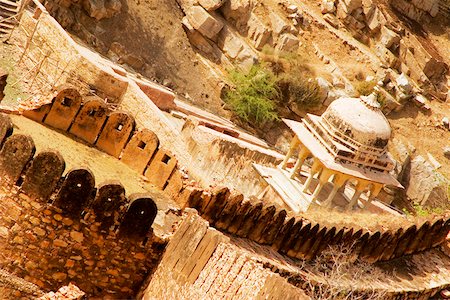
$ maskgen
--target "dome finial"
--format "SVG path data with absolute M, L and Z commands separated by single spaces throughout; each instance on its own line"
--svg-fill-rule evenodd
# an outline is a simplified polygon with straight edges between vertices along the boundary
M 381 107 L 378 101 L 377 100 L 377 96 L 375 91 L 370 94 L 371 95 L 366 96 L 362 96 L 360 97 L 361 101 L 365 104 L 365 106 L 373 110 L 377 110 L 381 108 Z

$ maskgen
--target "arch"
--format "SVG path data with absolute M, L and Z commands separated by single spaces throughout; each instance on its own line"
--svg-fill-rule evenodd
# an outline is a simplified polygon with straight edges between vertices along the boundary
M 120 182 L 116 181 L 109 181 L 101 184 L 98 188 L 97 192 L 96 197 L 92 205 L 96 217 L 96 221 L 101 223 L 100 230 L 106 230 L 112 226 L 119 218 L 126 209 L 127 200 L 125 196 L 125 189 Z
M 82 98 L 80 94 L 76 89 L 71 87 L 64 86 L 60 88 L 59 87 L 59 91 L 54 99 L 50 111 L 45 118 L 44 123 L 55 128 L 67 131 L 72 123 L 81 106 Z
M 93 100 L 91 96 L 83 105 L 75 118 L 74 122 L 70 129 L 70 132 L 83 140 L 91 144 L 94 144 L 106 119 L 107 115 L 108 109 L 105 103 L 95 98 Z
M 148 164 L 153 156 L 159 145 L 159 139 L 153 131 L 152 131 L 145 128 L 139 131 L 134 134 L 130 141 L 126 146 L 121 158 L 122 161 L 133 169 L 137 171 L 138 173 L 143 174 Z
M 32 161 L 31 165 L 26 172 L 23 184 L 22 185 L 22 190 L 29 196 L 45 201 L 47 200 L 55 189 L 59 180 L 60 180 L 65 168 L 65 161 L 58 151 L 46 151 L 38 154 Z
M 3 143 L 6 139 L 8 137 L 12 134 L 13 130 L 13 125 L 11 119 L 8 115 L 1 113 L 0 114 L 0 149 L 3 144 Z
M 24 169 L 27 164 L 32 158 L 35 152 L 35 145 L 33 139 L 27 135 L 18 134 L 8 137 L 2 148 L 0 152 L 0 181 L 9 181 L 14 184 L 16 184 L 20 177 Z
M 119 235 L 127 237 L 131 239 L 144 239 L 149 231 L 157 214 L 157 207 L 153 200 L 148 195 L 142 194 L 135 194 L 130 196 L 130 202 L 129 206 L 121 223 L 119 229 Z
M 134 119 L 131 115 L 126 112 L 121 111 L 117 111 L 110 114 L 100 135 L 96 143 L 96 146 L 103 151 L 117 158 L 119 157 L 129 138 L 131 133 L 134 129 L 135 123 Z
M 89 201 L 92 199 L 92 195 L 95 189 L 95 179 L 93 174 L 88 168 L 82 168 L 78 169 L 71 169 L 66 176 L 53 204 L 54 205 L 61 208 L 64 213 L 75 217 L 79 217 L 84 208 L 88 205 Z

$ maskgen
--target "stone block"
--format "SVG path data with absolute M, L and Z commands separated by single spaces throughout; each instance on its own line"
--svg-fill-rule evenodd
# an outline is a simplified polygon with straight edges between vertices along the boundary
M 232 59 L 235 59 L 243 49 L 244 47 L 242 40 L 229 29 L 228 26 L 225 26 L 219 35 L 217 44 L 218 46 L 226 55 Z
M 22 172 L 27 164 L 32 158 L 35 152 L 35 147 L 34 142 L 30 136 L 18 134 L 9 137 L 4 143 L 2 148 L 0 151 L 0 181 L 8 181 L 14 184 L 17 182 L 20 177 Z
M 74 169 L 68 172 L 53 204 L 54 205 L 62 209 L 63 213 L 76 218 L 79 218 L 81 213 L 92 199 L 95 186 L 95 179 L 93 173 L 89 169 L 83 168 L 81 169 Z
M 22 115 L 28 118 L 37 122 L 43 122 L 43 121 L 49 112 L 52 106 L 52 104 L 46 104 L 32 110 L 25 110 Z
M 86 99 L 86 101 L 81 108 L 78 113 L 70 129 L 70 133 L 91 144 L 94 144 L 107 117 L 108 109 L 106 105 L 103 101 L 96 99 Z
M 130 239 L 141 240 L 148 234 L 152 224 L 157 214 L 158 209 L 156 205 L 149 195 L 143 194 L 134 194 L 129 197 L 130 203 L 123 219 L 121 223 L 119 228 L 119 232 L 122 237 L 126 237 Z
M 272 34 L 271 30 L 261 21 L 257 15 L 252 13 L 250 16 L 248 23 L 248 37 L 252 40 L 254 47 L 258 50 L 262 50 L 262 49 L 269 41 Z
M 65 161 L 58 151 L 46 151 L 38 154 L 33 160 L 30 167 L 27 169 L 22 186 L 22 190 L 30 197 L 44 201 L 47 201 L 52 193 L 56 188 L 58 181 L 60 180 L 65 168 Z
M 362 1 L 360 0 L 341 0 L 342 3 L 345 4 L 346 7 L 348 12 L 350 13 L 357 9 L 358 8 L 362 7 Z
M 277 36 L 284 32 L 289 30 L 290 29 L 290 25 L 288 23 L 282 16 L 277 13 L 272 11 L 271 13 L 270 11 L 269 17 L 273 33 Z
M 149 179 L 150 183 L 163 190 L 166 186 L 171 175 L 175 169 L 177 164 L 176 158 L 168 152 L 162 149 L 159 149 L 155 156 L 152 160 L 150 164 L 145 173 L 145 176 Z
M 129 138 L 134 128 L 135 124 L 134 118 L 126 112 L 117 111 L 110 114 L 96 143 L 96 146 L 101 150 L 119 159 L 119 157 Z
M 385 46 L 387 48 L 389 48 L 394 45 L 398 45 L 401 39 L 399 35 L 393 31 L 389 29 L 385 26 L 384 25 L 381 29 L 381 35 L 380 40 L 381 44 Z
M 56 96 L 54 100 L 51 108 L 44 121 L 44 123 L 52 127 L 66 131 L 68 130 L 72 122 L 79 110 L 81 106 L 82 98 L 78 91 L 73 88 L 62 87 Z
M 374 8 L 373 13 L 369 16 L 367 16 L 367 25 L 371 31 L 376 31 L 378 30 L 387 23 L 386 17 L 383 14 L 378 8 Z
M 0 114 L 0 149 L 1 147 L 1 146 L 7 137 L 11 135 L 13 131 L 13 125 L 11 120 L 9 116 L 5 114 L 1 113 Z
M 247 72 L 250 70 L 252 66 L 258 62 L 258 54 L 253 50 L 249 47 L 247 46 L 242 50 L 236 58 L 235 60 L 237 63 L 239 68 L 245 72 Z
M 178 170 L 175 170 L 175 171 L 170 178 L 166 187 L 163 192 L 170 197 L 172 199 L 177 199 L 183 187 L 183 183 L 182 176 Z
M 278 51 L 293 52 L 297 50 L 298 50 L 300 43 L 299 39 L 295 36 L 289 33 L 285 33 L 280 36 L 277 43 L 276 50 Z
M 218 34 L 223 27 L 223 23 L 219 20 L 214 17 L 210 14 L 203 8 L 200 6 L 193 6 L 187 10 L 186 15 L 190 24 L 203 35 L 211 40 L 215 40 Z
M 245 33 L 247 29 L 247 23 L 249 19 L 253 6 L 251 0 L 229 0 L 224 3 L 220 10 L 227 21 L 233 24 L 237 28 L 240 33 Z
M 151 82 L 143 81 L 138 79 L 136 82 L 142 91 L 149 97 L 151 101 L 155 103 L 158 108 L 165 111 L 169 111 L 176 108 L 175 99 L 175 94 L 170 90 L 164 87 Z
M 336 10 L 335 6 L 334 1 L 324 0 L 322 0 L 321 5 L 321 10 L 322 14 L 332 13 Z
M 125 195 L 125 189 L 120 182 L 116 181 L 109 181 L 101 184 L 98 188 L 96 196 L 94 201 L 92 205 L 95 215 L 96 221 L 101 223 L 100 230 L 108 231 L 108 230 L 121 216 L 125 209 L 127 202 Z
M 219 8 L 224 4 L 225 0 L 199 0 L 199 4 L 204 8 L 209 11 L 213 11 L 218 9 Z
M 125 148 L 121 157 L 122 161 L 133 169 L 137 171 L 138 173 L 143 174 L 148 164 L 153 156 L 159 145 L 159 140 L 155 133 L 145 128 L 142 131 L 135 132 L 133 136 Z

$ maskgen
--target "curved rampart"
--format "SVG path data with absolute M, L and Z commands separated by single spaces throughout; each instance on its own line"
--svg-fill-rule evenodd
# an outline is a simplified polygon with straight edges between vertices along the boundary
M 269 245 L 280 253 L 296 258 L 309 260 L 319 255 L 324 250 L 333 245 L 343 245 L 353 248 L 354 259 L 358 258 L 371 263 L 379 261 L 384 261 L 423 251 L 437 246 L 445 241 L 450 230 L 450 218 L 442 218 L 431 223 L 427 221 L 420 226 L 413 225 L 407 228 L 400 228 L 395 231 L 382 231 L 370 232 L 366 230 L 341 227 L 329 227 L 301 218 L 288 218 L 285 210 L 271 204 L 264 204 L 260 201 L 244 200 L 243 195 L 231 196 L 230 191 L 226 188 L 219 189 L 212 193 L 206 193 L 200 190 L 187 188 L 185 192 L 186 196 L 185 206 L 196 208 L 201 216 L 210 222 L 211 226 L 238 236 L 250 239 L 264 245 Z

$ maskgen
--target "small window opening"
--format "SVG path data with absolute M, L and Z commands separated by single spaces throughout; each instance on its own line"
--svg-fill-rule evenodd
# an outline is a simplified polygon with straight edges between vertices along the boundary
M 111 198 L 107 198 L 107 202 L 111 202 L 113 200 Z
M 70 107 L 72 103 L 72 99 L 68 98 L 69 97 L 64 97 L 61 103 L 63 106 Z
M 170 156 L 169 156 L 166 154 L 165 153 L 162 159 L 162 162 L 166 164 L 168 164 L 169 160 L 170 160 Z
M 146 145 L 146 143 L 142 141 L 139 141 L 138 146 L 140 149 L 145 149 Z
M 123 126 L 124 125 L 119 123 L 116 128 L 117 131 L 122 131 L 123 127 Z
M 140 210 L 140 215 L 144 215 L 145 211 L 143 209 L 141 212 Z
M 95 116 L 96 111 L 94 109 L 90 109 L 88 113 L 88 116 L 93 117 Z
M 81 183 L 77 183 L 79 184 L 75 185 L 79 188 L 81 188 L 82 184 L 81 186 Z

